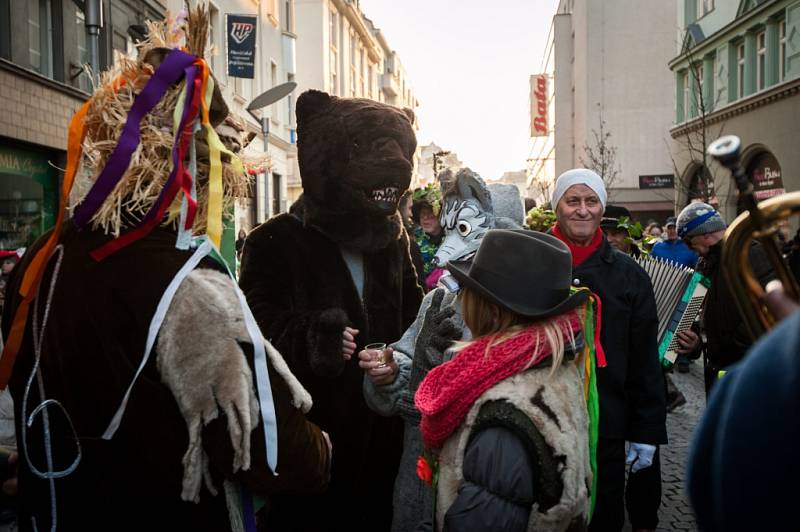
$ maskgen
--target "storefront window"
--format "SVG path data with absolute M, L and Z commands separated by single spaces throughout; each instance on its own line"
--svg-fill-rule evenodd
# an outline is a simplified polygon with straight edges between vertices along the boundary
M 780 165 L 772 153 L 765 151 L 757 155 L 747 166 L 747 173 L 753 184 L 754 194 L 755 198 L 759 201 L 778 195 L 783 194 L 785 191 L 783 186 Z
M 5 147 L 0 147 L 0 250 L 14 250 L 27 247 L 54 224 L 56 204 L 56 179 L 54 171 L 48 164 L 46 155 L 34 151 Z

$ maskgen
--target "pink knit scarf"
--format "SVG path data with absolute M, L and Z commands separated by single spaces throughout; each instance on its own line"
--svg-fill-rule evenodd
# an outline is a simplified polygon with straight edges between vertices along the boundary
M 422 415 L 420 427 L 425 445 L 428 449 L 439 449 L 452 432 L 459 426 L 475 401 L 487 390 L 499 382 L 540 363 L 552 354 L 543 330 L 543 324 L 539 323 L 530 326 L 504 341 L 490 348 L 487 356 L 486 348 L 494 336 L 486 336 L 476 341 L 461 351 L 450 361 L 432 369 L 420 384 L 415 395 L 415 403 Z M 577 313 L 572 311 L 549 320 L 557 319 L 565 342 L 580 330 L 581 326 Z M 536 357 L 531 357 L 537 344 L 541 344 Z

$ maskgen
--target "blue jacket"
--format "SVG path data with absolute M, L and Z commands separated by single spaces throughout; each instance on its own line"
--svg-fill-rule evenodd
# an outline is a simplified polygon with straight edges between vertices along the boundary
M 693 251 L 681 240 L 678 239 L 674 241 L 666 240 L 656 243 L 652 250 L 651 256 L 675 262 L 694 269 L 698 259 L 698 255 Z

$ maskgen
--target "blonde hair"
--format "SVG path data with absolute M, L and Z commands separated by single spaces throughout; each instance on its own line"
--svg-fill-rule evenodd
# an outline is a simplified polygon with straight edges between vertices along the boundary
M 550 347 L 552 360 L 551 377 L 563 361 L 566 346 L 562 331 L 569 330 L 569 345 L 574 351 L 576 347 L 574 332 L 569 325 L 569 319 L 572 313 L 566 313 L 550 318 L 536 319 L 520 315 L 490 301 L 469 288 L 463 287 L 460 293 L 462 318 L 472 334 L 473 340 L 469 342 L 459 342 L 456 347 L 459 351 L 486 337 L 490 337 L 485 354 L 488 358 L 491 349 L 531 325 L 538 323 L 541 327 L 536 330 L 530 358 L 524 369 L 528 369 L 540 355 L 545 345 Z

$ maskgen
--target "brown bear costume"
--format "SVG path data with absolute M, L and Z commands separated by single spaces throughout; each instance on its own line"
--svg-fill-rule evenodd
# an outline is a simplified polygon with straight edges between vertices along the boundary
M 239 282 L 265 336 L 281 351 L 292 371 L 315 399 L 308 418 L 330 434 L 334 449 L 331 482 L 327 494 L 316 498 L 286 497 L 273 499 L 267 527 L 272 530 L 386 530 L 390 529 L 392 492 L 402 448 L 402 423 L 399 418 L 382 418 L 367 408 L 362 391 L 363 373 L 355 356 L 345 362 L 342 353 L 342 334 L 346 325 L 358 329 L 356 353 L 370 342 L 395 342 L 414 319 L 423 295 L 410 259 L 408 239 L 396 208 L 400 197 L 410 184 L 416 142 L 409 112 L 366 99 L 340 99 L 318 91 L 307 91 L 297 101 L 298 154 L 304 192 L 290 210 L 255 229 L 246 239 Z

